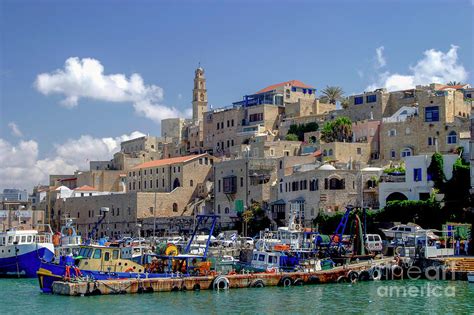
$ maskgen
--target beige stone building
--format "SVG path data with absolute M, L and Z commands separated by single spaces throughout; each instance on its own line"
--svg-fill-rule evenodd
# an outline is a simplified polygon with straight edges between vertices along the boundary
M 322 153 L 323 161 L 335 160 L 340 163 L 346 163 L 359 162 L 365 165 L 369 163 L 371 159 L 371 148 L 369 143 L 359 142 L 332 142 L 330 143 L 321 143 L 319 149 Z
M 401 108 L 390 117 L 383 118 L 380 131 L 381 143 L 381 159 L 385 161 L 394 160 L 398 160 L 404 157 L 438 151 L 442 153 L 449 153 L 454 151 L 460 144 L 459 138 L 461 133 L 469 130 L 469 119 L 471 107 L 469 103 L 464 102 L 463 95 L 461 92 L 454 90 L 424 90 L 416 96 L 417 104 L 410 107 L 406 106 Z M 439 85 L 430 85 L 435 87 Z
M 377 180 L 382 170 L 378 168 L 365 168 L 357 170 L 343 169 L 336 169 L 333 165 L 327 164 L 322 165 L 317 163 L 297 165 L 278 173 L 277 193 L 273 198 L 269 212 L 271 217 L 281 225 L 284 217 L 287 225 L 291 211 L 295 215 L 297 222 L 305 226 L 311 226 L 313 219 L 317 217 L 319 212 L 332 212 L 343 211 L 347 205 L 360 206 L 378 208 L 378 197 Z

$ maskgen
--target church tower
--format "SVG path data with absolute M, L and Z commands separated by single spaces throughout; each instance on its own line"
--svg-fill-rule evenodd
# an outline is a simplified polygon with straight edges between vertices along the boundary
M 199 121 L 203 121 L 203 114 L 207 109 L 207 99 L 206 80 L 204 74 L 204 70 L 202 67 L 198 67 L 195 72 L 194 84 L 193 95 L 193 102 L 192 100 L 193 108 L 193 119 L 195 122 Z

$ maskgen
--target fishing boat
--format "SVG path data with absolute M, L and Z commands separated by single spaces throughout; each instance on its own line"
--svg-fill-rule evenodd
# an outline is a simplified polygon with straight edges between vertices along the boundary
M 55 257 L 63 257 L 74 256 L 78 254 L 80 245 L 82 244 L 82 238 L 77 232 L 76 228 L 71 218 L 67 218 L 65 225 L 61 227 L 61 231 L 53 235 L 53 243 L 55 246 Z
M 100 280 L 135 278 L 155 278 L 166 277 L 187 276 L 194 274 L 205 274 L 210 272 L 210 263 L 206 261 L 210 238 L 209 238 L 203 255 L 196 255 L 188 254 L 197 231 L 200 224 L 210 219 L 212 220 L 211 235 L 218 217 L 209 215 L 197 215 L 198 222 L 184 254 L 179 254 L 176 245 L 170 243 L 165 250 L 164 255 L 160 255 L 148 252 L 139 257 L 133 257 L 134 252 L 132 247 L 101 246 L 95 245 L 84 245 L 80 247 L 78 256 L 60 263 L 43 262 L 37 273 L 41 290 L 46 293 L 52 292 L 52 286 L 55 281 L 69 280 L 77 278 L 83 279 Z
M 41 232 L 37 230 L 24 230 L 14 229 L 0 233 L 0 276 L 35 277 L 42 260 L 46 260 L 51 261 L 54 257 L 54 246 L 52 242 L 52 232 L 49 225 L 45 225 L 45 231 Z

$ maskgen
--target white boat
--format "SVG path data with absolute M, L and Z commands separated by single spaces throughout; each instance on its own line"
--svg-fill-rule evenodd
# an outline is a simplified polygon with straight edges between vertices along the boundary
M 474 283 L 474 272 L 469 272 L 467 275 L 467 279 L 469 283 Z
M 78 235 L 72 219 L 68 218 L 65 225 L 61 227 L 61 231 L 53 236 L 53 242 L 56 246 L 55 251 L 57 257 L 64 256 L 75 256 L 78 254 L 80 245 L 82 244 L 82 239 L 80 235 Z
M 54 259 L 54 246 L 52 242 L 52 232 L 49 225 L 45 225 L 48 231 L 40 232 L 37 230 L 19 230 L 15 229 L 0 233 L 0 275 L 9 276 L 36 277 L 36 273 L 43 259 L 50 261 Z
M 422 229 L 419 225 L 412 223 L 407 224 L 403 224 L 397 225 L 389 229 L 381 229 L 387 238 L 394 238 L 401 239 L 414 238 L 415 236 L 419 237 L 426 234 L 429 239 L 436 240 L 440 238 L 432 232 L 434 231 Z

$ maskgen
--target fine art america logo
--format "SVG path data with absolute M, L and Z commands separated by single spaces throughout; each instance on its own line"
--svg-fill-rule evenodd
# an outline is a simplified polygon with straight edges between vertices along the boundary
M 377 288 L 377 295 L 381 297 L 448 297 L 455 297 L 456 293 L 456 287 L 451 285 L 444 285 L 442 286 L 430 283 L 426 283 L 421 285 L 418 283 L 408 284 L 401 285 L 382 285 Z M 416 280 L 425 279 L 433 281 L 434 280 L 455 280 L 455 274 L 447 271 L 447 268 L 443 266 L 432 266 L 428 267 L 423 270 L 417 266 L 411 266 L 404 268 L 398 265 L 389 265 L 381 270 L 382 277 L 379 278 L 382 280 Z

